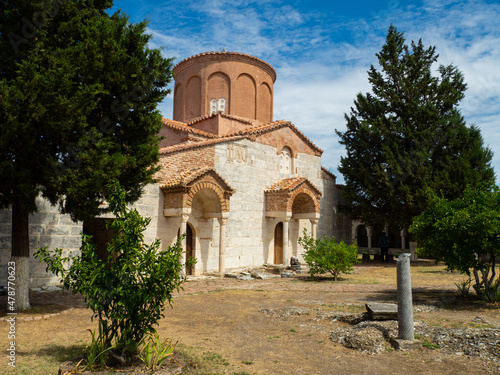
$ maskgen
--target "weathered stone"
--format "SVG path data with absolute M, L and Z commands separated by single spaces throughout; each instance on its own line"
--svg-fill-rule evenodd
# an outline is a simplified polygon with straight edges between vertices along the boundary
M 422 347 L 422 342 L 419 340 L 414 340 L 416 339 L 411 340 L 407 340 L 392 338 L 389 343 L 393 346 L 394 349 L 403 351 L 410 350 L 418 349 Z
M 397 264 L 397 287 L 398 309 L 398 331 L 399 329 L 398 337 L 399 339 L 410 340 L 414 340 L 414 325 L 413 318 L 412 297 L 411 282 L 410 259 L 410 254 L 404 253 L 398 257 Z
M 294 277 L 294 274 L 292 273 L 287 272 L 283 272 L 281 275 L 282 278 L 290 278 Z
M 382 303 L 367 303 L 365 306 L 369 315 L 371 320 L 397 320 L 398 314 L 398 309 L 396 304 Z

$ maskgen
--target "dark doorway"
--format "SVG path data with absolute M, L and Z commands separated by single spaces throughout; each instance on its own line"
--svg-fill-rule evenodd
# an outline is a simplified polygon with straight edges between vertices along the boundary
M 97 218 L 91 219 L 93 220 L 84 221 L 83 226 L 83 234 L 90 235 L 92 236 L 92 242 L 96 247 L 96 253 L 99 259 L 104 261 L 108 259 L 109 254 L 107 250 L 107 245 L 111 240 L 115 234 L 111 227 L 111 222 L 115 219 Z
M 194 246 L 193 239 L 194 241 L 193 231 L 190 225 L 188 223 L 186 226 L 186 262 L 189 258 L 194 257 Z M 192 275 L 193 273 L 193 267 L 187 267 L 186 265 L 186 275 Z
M 283 264 L 283 223 L 279 222 L 276 226 L 275 228 L 274 241 L 274 264 Z

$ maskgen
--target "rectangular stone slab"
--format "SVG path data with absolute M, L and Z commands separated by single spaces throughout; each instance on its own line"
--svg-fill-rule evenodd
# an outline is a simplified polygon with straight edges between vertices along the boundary
M 396 304 L 382 303 L 368 303 L 365 305 L 368 312 L 371 320 L 398 320 L 398 312 Z

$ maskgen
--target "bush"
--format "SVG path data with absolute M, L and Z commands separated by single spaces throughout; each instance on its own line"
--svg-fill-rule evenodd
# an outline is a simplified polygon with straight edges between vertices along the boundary
M 125 193 L 117 183 L 109 186 L 112 192 L 109 204 L 116 218 L 110 225 L 116 235 L 107 245 L 109 256 L 104 260 L 98 258 L 95 246 L 91 240 L 91 236 L 82 235 L 81 255 L 73 258 L 62 257 L 62 249 L 55 249 L 53 253 L 49 253 L 46 248 L 39 249 L 35 256 L 47 264 L 47 270 L 61 277 L 65 288 L 84 295 L 87 305 L 93 312 L 92 318 L 99 318 L 99 338 L 101 351 L 114 347 L 109 353 L 121 362 L 125 362 L 137 353 L 138 346 L 147 334 L 156 332 L 154 327 L 163 316 L 166 300 L 171 305 L 174 291 L 178 291 L 183 280 L 180 274 L 182 270 L 181 259 L 183 255 L 180 238 L 175 245 L 164 251 L 159 251 L 160 241 L 156 240 L 150 245 L 144 244 L 144 232 L 151 219 L 143 219 L 136 210 L 127 208 L 125 202 Z M 187 266 L 193 265 L 194 261 L 189 260 Z M 65 268 L 65 264 L 70 264 L 69 268 Z
M 357 245 L 354 244 L 350 245 L 345 244 L 342 240 L 338 243 L 334 237 L 329 238 L 324 235 L 321 238 L 315 239 L 309 236 L 304 228 L 303 236 L 298 239 L 299 243 L 303 246 L 306 251 L 303 255 L 304 260 L 308 265 L 311 278 L 313 278 L 317 275 L 329 272 L 333 275 L 336 281 L 339 274 L 344 273 L 348 274 L 352 271 L 354 262 L 359 263 Z
M 500 300 L 500 277 L 497 271 L 497 260 L 500 255 L 500 193 L 496 191 L 491 191 L 467 188 L 459 199 L 451 200 L 433 196 L 427 209 L 420 215 L 414 218 L 410 231 L 413 237 L 418 243 L 420 251 L 424 254 L 433 256 L 438 261 L 444 261 L 449 270 L 457 270 L 473 279 L 473 287 L 479 297 L 492 302 Z M 465 293 L 467 287 L 465 283 L 462 288 Z

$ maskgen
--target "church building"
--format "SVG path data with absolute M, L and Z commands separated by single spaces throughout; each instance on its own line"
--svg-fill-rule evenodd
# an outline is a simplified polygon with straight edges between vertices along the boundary
M 297 241 L 305 229 L 314 236 L 328 235 L 351 243 L 351 221 L 336 212 L 339 194 L 335 176 L 321 165 L 322 151 L 290 121 L 273 119 L 273 102 L 276 73 L 271 65 L 255 57 L 246 54 L 222 51 L 202 53 L 183 60 L 174 67 L 174 90 L 173 119 L 164 119 L 161 134 L 164 138 L 160 145 L 160 170 L 156 176 L 159 182 L 148 186 L 139 201 L 134 204 L 140 214 L 152 218 L 146 234 L 146 242 L 161 239 L 163 250 L 174 243 L 181 234 L 185 234 L 184 245 L 187 257 L 194 256 L 197 260 L 196 265 L 185 273 L 197 275 L 209 272 L 223 272 L 230 269 L 258 267 L 267 264 L 289 264 L 291 255 L 301 258 L 303 251 Z M 111 216 L 101 217 L 85 223 L 75 223 L 40 198 L 37 202 L 40 211 L 30 217 L 30 243 L 32 255 L 39 247 L 63 248 L 70 252 L 79 250 L 79 231 L 94 234 L 97 243 L 103 245 L 110 234 L 105 230 L 105 223 Z M 46 274 L 44 266 L 32 259 L 31 268 L 31 285 L 37 286 L 55 283 L 55 278 Z M 0 229 L 0 240 L 2 247 L 0 262 L 2 266 L 8 262 L 10 251 L 4 231 Z M 0 211 L 0 222 L 5 222 L 9 211 Z

